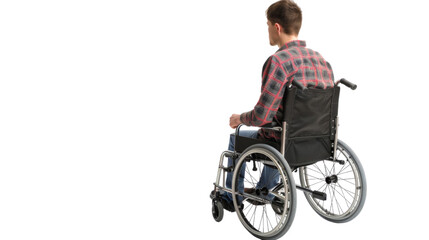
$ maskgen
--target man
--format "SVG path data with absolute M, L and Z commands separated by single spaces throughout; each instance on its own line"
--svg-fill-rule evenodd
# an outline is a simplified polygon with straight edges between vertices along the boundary
M 280 124 L 283 111 L 282 100 L 286 87 L 292 84 L 302 88 L 308 88 L 312 87 L 324 89 L 329 88 L 334 86 L 334 78 L 332 69 L 329 63 L 317 52 L 310 49 L 306 48 L 306 42 L 298 40 L 298 35 L 301 27 L 302 19 L 302 12 L 298 5 L 291 0 L 281 0 L 271 5 L 266 12 L 270 45 L 279 47 L 275 54 L 269 57 L 263 65 L 261 94 L 255 107 L 251 111 L 240 114 L 233 114 L 230 118 L 230 127 L 234 129 L 240 124 L 251 126 L 262 126 L 275 121 Z M 280 132 L 265 129 L 261 129 L 258 131 L 240 131 L 240 135 L 247 137 L 265 139 L 280 142 Z M 269 189 L 273 187 L 277 184 L 278 179 L 274 178 L 271 182 L 266 182 L 264 176 L 272 176 L 276 174 L 275 170 L 267 167 L 263 169 L 257 188 L 267 187 Z M 234 211 L 231 194 L 224 195 L 222 203 L 227 210 Z M 226 187 L 231 188 L 232 184 L 232 173 L 227 173 Z M 235 138 L 231 134 L 229 146 L 229 150 L 234 150 Z M 243 190 L 243 181 L 239 182 L 239 189 Z M 252 193 L 255 189 L 244 189 L 245 192 Z M 232 159 L 229 159 L 228 166 L 232 166 Z

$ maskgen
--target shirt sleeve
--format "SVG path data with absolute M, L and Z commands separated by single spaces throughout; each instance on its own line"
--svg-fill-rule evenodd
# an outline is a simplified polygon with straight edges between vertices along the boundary
M 263 68 L 262 79 L 261 94 L 258 101 L 253 110 L 241 114 L 240 119 L 242 123 L 248 126 L 262 126 L 266 124 L 271 123 L 279 108 L 280 104 L 281 104 L 285 89 L 285 85 L 287 82 L 287 75 L 282 66 L 277 59 L 274 55 L 268 58 Z

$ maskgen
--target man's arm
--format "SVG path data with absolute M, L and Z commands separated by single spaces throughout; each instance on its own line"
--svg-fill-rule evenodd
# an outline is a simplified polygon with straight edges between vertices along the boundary
M 238 121 L 234 113 L 230 119 L 230 126 L 234 128 L 235 124 L 239 122 L 244 124 L 248 126 L 262 126 L 266 124 L 271 123 L 273 119 L 277 112 L 282 100 L 285 88 L 285 84 L 287 83 L 287 75 L 283 68 L 279 62 L 276 56 L 273 55 L 269 58 L 264 66 L 262 79 L 262 83 L 261 94 L 259 99 L 253 110 L 241 114 Z

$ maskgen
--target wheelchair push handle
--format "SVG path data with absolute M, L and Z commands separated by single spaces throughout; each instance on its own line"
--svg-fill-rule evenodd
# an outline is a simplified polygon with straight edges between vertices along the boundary
M 339 82 L 338 80 L 336 84 L 337 86 L 340 82 L 341 83 L 353 90 L 355 90 L 357 87 L 357 85 L 353 83 L 352 83 L 347 80 L 343 78 L 339 80 Z

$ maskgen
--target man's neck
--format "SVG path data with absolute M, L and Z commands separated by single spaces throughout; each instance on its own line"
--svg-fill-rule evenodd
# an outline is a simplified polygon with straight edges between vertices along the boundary
M 292 35 L 282 34 L 280 37 L 278 44 L 279 49 L 280 48 L 282 47 L 287 43 L 291 41 L 298 40 L 298 36 L 294 35 Z

